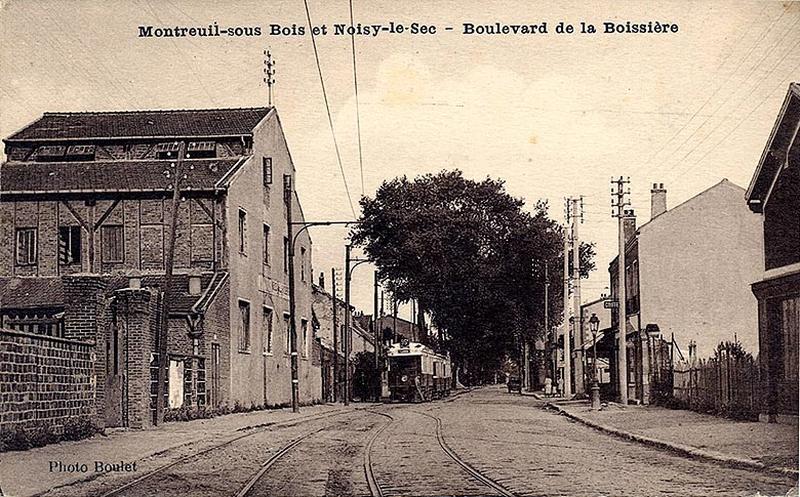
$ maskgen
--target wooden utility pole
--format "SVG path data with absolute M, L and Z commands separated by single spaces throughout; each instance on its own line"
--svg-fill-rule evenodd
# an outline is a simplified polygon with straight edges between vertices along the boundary
M 299 412 L 299 386 L 296 319 L 296 306 L 295 285 L 294 262 L 294 228 L 292 219 L 293 209 L 293 188 L 291 175 L 284 175 L 284 195 L 286 206 L 287 217 L 288 249 L 289 304 L 290 322 L 290 344 L 291 378 L 292 406 L 293 412 Z
M 373 317 L 372 321 L 374 342 L 375 376 L 375 395 L 376 401 L 379 401 L 382 393 L 382 371 L 380 357 L 382 353 L 382 341 L 379 335 L 379 328 L 377 319 L 378 315 L 378 272 L 374 270 L 373 299 Z
M 570 215 L 569 204 L 569 198 L 565 205 L 566 222 L 564 232 L 563 265 L 563 333 L 564 340 L 563 353 L 564 358 L 563 377 L 563 388 L 562 392 L 565 397 L 571 397 L 572 393 L 571 382 L 571 345 L 570 334 L 569 311 L 569 293 L 570 282 L 569 267 L 570 245 L 569 219 Z
M 615 198 L 612 202 L 612 207 L 617 210 L 611 213 L 618 218 L 618 273 L 617 310 L 618 318 L 617 341 L 617 375 L 619 395 L 619 402 L 625 406 L 628 402 L 627 360 L 626 345 L 626 326 L 627 322 L 625 276 L 626 265 L 625 256 L 625 219 L 627 214 L 625 206 L 630 204 L 624 199 L 627 194 L 626 185 L 630 183 L 630 179 L 624 179 L 620 175 L 619 179 L 612 179 L 612 194 Z
M 345 247 L 346 251 L 345 266 L 345 316 L 344 357 L 345 371 L 344 402 L 345 406 L 349 405 L 350 395 L 350 313 L 350 272 L 351 250 L 351 245 L 348 243 Z
M 551 347 L 547 350 L 552 350 L 552 346 L 551 337 L 549 326 L 549 285 L 548 264 L 545 260 L 544 267 L 544 278 L 545 282 L 544 287 L 544 324 L 545 340 L 551 343 Z M 548 368 L 549 370 L 549 363 Z
M 574 371 L 575 393 L 579 395 L 585 393 L 584 362 L 583 345 L 585 341 L 582 319 L 581 306 L 580 261 L 580 249 L 579 226 L 583 220 L 582 212 L 579 205 L 582 201 L 582 198 L 571 198 L 572 220 L 572 254 L 573 266 L 572 270 L 573 292 L 573 312 L 574 322 L 573 327 L 574 343 Z
M 168 333 L 170 302 L 167 295 L 172 285 L 177 226 L 181 195 L 180 188 L 182 180 L 188 178 L 183 170 L 184 148 L 184 142 L 178 143 L 177 160 L 170 164 L 170 170 L 165 172 L 167 178 L 172 180 L 171 184 L 172 194 L 168 242 L 166 256 L 164 281 L 162 291 L 160 326 L 158 332 L 158 375 L 155 425 L 159 425 L 163 421 L 164 411 L 166 406 L 165 400 L 169 360 L 168 355 Z
M 337 403 L 338 396 L 339 374 L 339 352 L 337 320 L 337 309 L 336 284 L 336 272 L 334 268 L 331 268 L 331 276 L 332 310 L 333 314 L 332 321 L 333 331 L 332 329 L 334 354 L 333 363 L 333 401 Z
M 264 81 L 268 88 L 268 105 L 271 106 L 273 105 L 273 87 L 275 83 L 275 68 L 274 70 L 275 63 L 269 50 L 265 50 L 264 53 L 265 58 L 264 61 L 265 68 L 264 69 Z

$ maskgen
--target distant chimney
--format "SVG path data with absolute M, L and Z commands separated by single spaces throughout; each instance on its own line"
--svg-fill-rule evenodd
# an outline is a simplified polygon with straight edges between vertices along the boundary
M 128 287 L 132 289 L 140 289 L 142 281 L 141 274 L 138 270 L 134 270 L 129 273 L 128 283 Z
M 667 211 L 666 193 L 667 193 L 663 183 L 653 183 L 653 186 L 651 190 L 651 220 Z
M 626 244 L 630 240 L 635 236 L 636 228 L 636 222 L 635 211 L 632 209 L 624 209 L 624 235 Z
M 201 279 L 201 275 L 199 271 L 193 271 L 189 273 L 188 284 L 188 293 L 193 296 L 200 295 L 202 291 Z
M 323 289 L 325 289 L 325 276 L 324 272 L 320 272 L 319 279 L 319 286 Z

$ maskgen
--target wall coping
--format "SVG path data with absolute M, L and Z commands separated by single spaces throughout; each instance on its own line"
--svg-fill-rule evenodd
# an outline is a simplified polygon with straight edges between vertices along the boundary
M 95 343 L 91 342 L 87 342 L 51 336 L 8 329 L 9 328 L 0 328 L 0 334 L 4 334 L 46 340 L 56 342 L 94 347 Z

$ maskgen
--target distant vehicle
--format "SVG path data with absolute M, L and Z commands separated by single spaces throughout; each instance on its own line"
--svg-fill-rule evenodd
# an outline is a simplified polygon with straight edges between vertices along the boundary
M 431 349 L 419 343 L 404 341 L 390 347 L 387 353 L 388 370 L 390 397 L 391 401 L 408 402 L 424 402 L 445 397 L 449 395 L 451 387 L 451 363 L 449 357 L 445 355 L 437 354 Z
M 508 391 L 509 393 L 516 392 L 521 393 L 521 381 L 519 377 L 515 376 L 510 376 L 507 383 Z

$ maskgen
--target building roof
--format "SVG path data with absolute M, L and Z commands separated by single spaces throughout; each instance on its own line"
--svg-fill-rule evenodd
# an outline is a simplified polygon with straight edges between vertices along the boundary
M 254 127 L 271 111 L 270 107 L 251 108 L 130 111 L 61 113 L 44 113 L 42 117 L 7 138 L 4 142 L 92 139 L 157 138 L 235 136 L 251 134 Z
M 164 171 L 169 168 L 170 162 L 162 160 L 132 160 L 127 161 L 57 162 L 34 162 L 30 163 L 10 162 L 0 165 L 0 194 L 119 192 L 166 191 L 171 181 L 165 177 Z M 188 177 L 183 184 L 193 190 L 212 190 L 240 161 L 244 162 L 246 158 L 184 160 L 183 167 L 190 168 L 187 172 Z
M 746 193 L 746 199 L 751 210 L 755 212 L 762 212 L 763 206 L 767 201 L 777 176 L 783 171 L 783 167 L 787 154 L 792 152 L 796 154 L 800 146 L 797 142 L 797 123 L 800 118 L 800 83 L 790 83 L 787 93 L 754 174 Z
M 10 278 L 0 278 L 0 309 L 29 309 L 63 307 L 64 298 L 62 281 L 60 277 Z
M 715 184 L 698 193 L 681 203 L 659 215 L 655 218 L 651 219 L 637 228 L 636 233 L 637 237 L 644 227 L 648 227 L 653 224 L 664 223 L 668 219 L 670 219 L 671 215 L 685 207 L 692 204 L 696 200 L 708 192 L 722 187 L 726 187 L 741 191 L 743 195 L 746 190 L 740 186 L 732 182 L 726 178 L 723 178 L 722 180 Z

